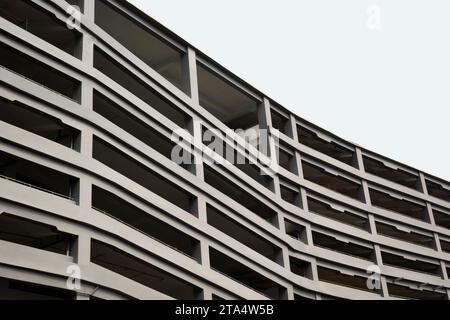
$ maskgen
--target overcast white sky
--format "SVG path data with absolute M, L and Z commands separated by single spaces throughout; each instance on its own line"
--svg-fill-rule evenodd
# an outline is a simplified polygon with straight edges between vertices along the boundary
M 215 0 L 133 0 L 159 21 L 235 73 L 298 115 L 342 137 L 372 150 L 448 180 L 450 173 L 450 0 Z

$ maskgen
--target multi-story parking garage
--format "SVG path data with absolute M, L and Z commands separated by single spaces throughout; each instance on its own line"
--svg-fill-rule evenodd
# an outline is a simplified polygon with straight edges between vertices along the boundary
M 340 138 L 298 117 L 212 60 L 207 56 L 124 0 L 1 0 L 0 5 L 0 134 L 0 298 L 65 299 L 450 299 L 450 183 L 387 158 Z M 268 129 L 269 148 L 264 152 L 247 143 L 236 133 L 229 133 L 238 142 L 221 141 L 249 161 L 231 166 L 205 160 L 201 152 L 206 144 L 201 133 L 208 129 L 221 133 L 240 128 Z M 172 151 L 176 143 L 170 136 L 179 128 L 185 129 L 195 142 L 189 152 L 192 163 L 179 165 L 173 161 Z M 268 159 L 276 159 L 279 167 L 275 174 L 263 174 Z M 71 5 L 79 6 L 82 12 L 80 25 Z

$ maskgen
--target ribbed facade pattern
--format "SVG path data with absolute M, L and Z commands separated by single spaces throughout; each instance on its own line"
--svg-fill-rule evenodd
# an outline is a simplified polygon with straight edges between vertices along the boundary
M 2 0 L 0 4 L 0 252 L 0 299 L 30 298 L 59 299 L 435 299 L 449 300 L 450 294 L 450 183 L 377 154 L 340 138 L 290 112 L 124 0 Z M 220 141 L 248 160 L 243 164 L 223 165 L 205 160 L 201 152 L 208 144 L 203 134 L 208 129 L 223 134 L 231 130 L 254 128 L 268 131 L 268 150 L 262 151 L 248 145 L 235 133 L 230 133 L 238 144 Z M 194 141 L 193 149 L 183 146 L 194 163 L 180 165 L 174 162 L 172 133 L 183 128 Z M 273 160 L 280 165 L 275 175 L 267 174 L 266 160 Z M 79 6 L 82 13 L 78 14 L 73 5 Z

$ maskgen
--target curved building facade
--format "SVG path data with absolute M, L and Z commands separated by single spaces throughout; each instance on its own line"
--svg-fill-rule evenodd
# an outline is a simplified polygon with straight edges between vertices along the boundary
M 400 299 L 450 299 L 450 183 L 390 159 L 342 139 L 297 116 L 245 82 L 125 0 L 1 0 L 0 9 L 0 299 Z M 246 161 L 230 161 L 228 154 Z M 220 153 L 220 145 L 232 153 Z M 247 132 L 258 133 L 248 140 Z

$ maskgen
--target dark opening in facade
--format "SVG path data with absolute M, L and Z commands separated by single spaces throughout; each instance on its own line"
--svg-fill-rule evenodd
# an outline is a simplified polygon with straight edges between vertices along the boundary
M 152 238 L 198 261 L 200 260 L 199 241 L 181 231 L 169 224 L 136 207 L 112 193 L 94 185 L 92 189 L 92 204 L 93 208 L 129 226 L 138 231 L 143 233 Z
M 94 137 L 93 150 L 93 158 L 137 183 L 158 195 L 166 200 L 190 213 L 194 213 L 194 208 L 193 204 L 194 200 L 194 196 L 174 183 L 159 175 L 116 148 L 97 137 Z
M 282 133 L 289 136 L 290 134 L 290 128 L 289 130 L 290 123 L 289 118 L 282 114 L 272 108 L 271 107 L 271 112 L 272 126 L 276 129 L 280 131 Z
M 264 237 L 252 231 L 213 207 L 209 205 L 207 207 L 207 220 L 209 224 L 219 230 L 252 249 L 258 253 L 283 266 L 283 260 L 281 248 L 271 242 Z
M 376 206 L 392 211 L 405 215 L 418 220 L 426 221 L 427 219 L 426 207 L 417 203 L 403 199 L 396 198 L 387 193 L 383 192 L 370 188 L 369 189 L 370 196 L 372 205 Z
M 299 241 L 305 244 L 307 244 L 307 240 L 306 227 L 290 220 L 286 219 L 285 220 L 285 224 L 286 234 L 287 234 L 294 239 Z
M 286 299 L 286 288 L 258 273 L 252 269 L 233 259 L 213 248 L 210 248 L 210 264 L 212 269 L 216 270 L 237 281 L 270 298 L 278 300 Z
M 187 124 L 191 118 L 182 111 L 179 108 L 168 101 L 142 80 L 116 61 L 106 53 L 97 47 L 94 47 L 94 67 L 133 94 L 137 97 L 141 99 L 150 106 L 182 128 L 186 127 Z
M 307 198 L 308 206 L 309 211 L 340 222 L 347 224 L 360 229 L 367 230 L 369 225 L 367 215 L 363 216 L 346 210 L 338 210 L 333 207 L 328 203 L 324 202 L 312 197 L 308 196 Z
M 450 187 L 436 182 L 431 181 L 427 179 L 426 183 L 428 194 L 432 196 L 448 202 L 450 202 Z
M 75 300 L 75 294 L 73 291 L 36 284 L 3 278 L 0 278 L 0 300 Z
M 374 293 L 379 293 L 379 290 L 376 289 L 372 290 L 368 288 L 367 283 L 367 277 L 349 273 L 345 273 L 341 271 L 322 266 L 318 266 L 317 268 L 319 280 L 322 281 L 331 283 L 360 290 L 366 291 Z M 356 299 L 359 297 L 355 297 Z
M 60 119 L 56 118 L 25 105 L 17 101 L 10 101 L 0 97 L 0 120 L 12 125 L 33 133 L 67 147 L 79 151 L 79 147 L 80 131 L 63 123 Z
M 236 150 L 235 147 L 225 143 L 224 138 L 226 136 L 216 129 L 210 131 L 206 126 L 202 126 L 202 141 L 204 145 L 232 164 L 237 168 L 250 177 L 266 188 L 272 191 L 274 187 L 272 178 L 263 172 L 261 168 L 255 163 L 249 160 L 248 153 L 244 154 Z
M 385 251 L 381 251 L 382 258 L 383 264 L 390 265 L 396 267 L 410 270 L 423 273 L 434 275 L 440 277 L 442 273 L 440 264 L 427 262 L 417 259 L 408 259 L 401 255 L 397 254 L 390 253 Z
M 421 233 L 415 232 L 414 231 L 402 228 L 386 223 L 376 221 L 376 225 L 377 233 L 389 237 L 403 241 L 426 247 L 430 248 L 434 248 L 434 238 L 430 235 L 425 235 Z
M 240 129 L 246 130 L 252 128 L 257 129 L 259 124 L 258 113 L 259 102 L 208 68 L 201 63 L 197 63 L 198 78 L 200 105 L 230 128 L 235 130 Z
M 337 160 L 352 166 L 356 167 L 355 162 L 355 151 L 339 144 L 333 141 L 320 136 L 319 134 L 299 124 L 297 126 L 297 133 L 299 142 L 317 151 L 327 155 Z
M 290 264 L 290 270 L 295 274 L 305 278 L 312 279 L 312 267 L 310 262 L 294 257 L 290 256 L 289 258 Z
M 349 255 L 370 261 L 374 261 L 374 251 L 373 247 L 365 246 L 348 241 L 342 241 L 330 235 L 325 234 L 317 231 L 312 231 L 313 241 L 315 246 L 321 247 L 344 254 Z
M 79 188 L 78 183 L 78 178 L 73 177 L 49 168 L 7 153 L 0 151 L 0 178 L 7 179 L 19 183 L 38 190 L 50 193 L 57 196 L 76 201 L 77 189 Z
M 297 161 L 296 160 L 295 152 L 290 148 L 284 144 L 280 143 L 277 149 L 278 160 L 278 164 L 283 168 L 292 173 L 296 175 L 298 175 Z
M 76 237 L 73 235 L 59 231 L 57 228 L 51 225 L 41 223 L 7 213 L 0 213 L 0 240 L 6 241 L 47 251 L 63 255 L 70 256 L 71 254 L 70 249 L 73 241 Z
M 434 218 L 436 225 L 449 229 L 450 229 L 450 213 L 446 213 L 444 212 L 433 208 L 432 210 L 434 217 Z
M 0 7 L 0 16 L 14 24 L 73 56 L 81 59 L 81 47 L 82 37 L 81 33 L 74 29 L 70 30 L 64 22 L 58 19 L 52 14 L 44 10 L 37 5 L 30 1 L 18 0 L 2 0 Z
M 49 66 L 15 49 L 10 47 L 3 43 L 0 43 L 0 63 L 3 67 L 58 93 L 78 102 L 80 102 L 80 82 L 68 76 L 64 73 Z
M 172 151 L 176 144 L 172 140 L 141 120 L 147 117 L 142 113 L 140 113 L 140 118 L 127 111 L 100 93 L 94 90 L 93 103 L 93 107 L 94 111 L 101 115 L 122 129 L 160 153 L 167 158 L 171 160 Z M 189 171 L 190 167 L 190 164 L 181 164 L 181 167 Z M 191 155 L 191 163 L 194 163 Z M 185 153 L 189 153 L 186 149 Z
M 103 29 L 133 54 L 181 90 L 188 94 L 189 84 L 185 83 L 187 68 L 184 68 L 183 63 L 185 52 L 166 41 L 146 26 L 126 14 L 112 4 L 102 0 L 95 0 L 95 23 Z
M 419 285 L 416 285 L 417 289 L 412 288 L 408 286 L 396 284 L 388 282 L 387 284 L 389 295 L 392 297 L 420 300 L 447 300 L 445 293 L 441 292 L 423 289 L 419 289 Z
M 278 216 L 276 211 L 253 196 L 246 191 L 235 184 L 223 175 L 220 174 L 210 166 L 204 164 L 204 170 L 205 182 L 223 193 L 260 217 L 273 225 L 278 227 Z
M 181 279 L 161 269 L 131 255 L 115 247 L 96 240 L 92 240 L 91 245 L 91 262 L 139 283 L 176 299 L 187 300 L 197 300 L 201 298 L 202 290 L 188 282 Z
M 392 167 L 387 165 L 383 162 L 367 156 L 363 154 L 363 159 L 364 167 L 365 171 L 372 174 L 393 182 L 397 183 L 410 188 L 417 190 L 420 182 L 418 176 L 410 173 L 401 169 Z
M 305 161 L 303 159 L 302 164 L 304 177 L 305 179 L 322 186 L 357 200 L 363 202 L 362 188 L 360 183 L 358 183 L 338 175 L 333 174 L 327 171 L 326 169 Z
M 283 181 L 282 183 L 280 180 L 280 184 L 281 198 L 285 201 L 289 203 L 298 207 L 302 208 L 302 202 L 301 198 L 300 187 Z

